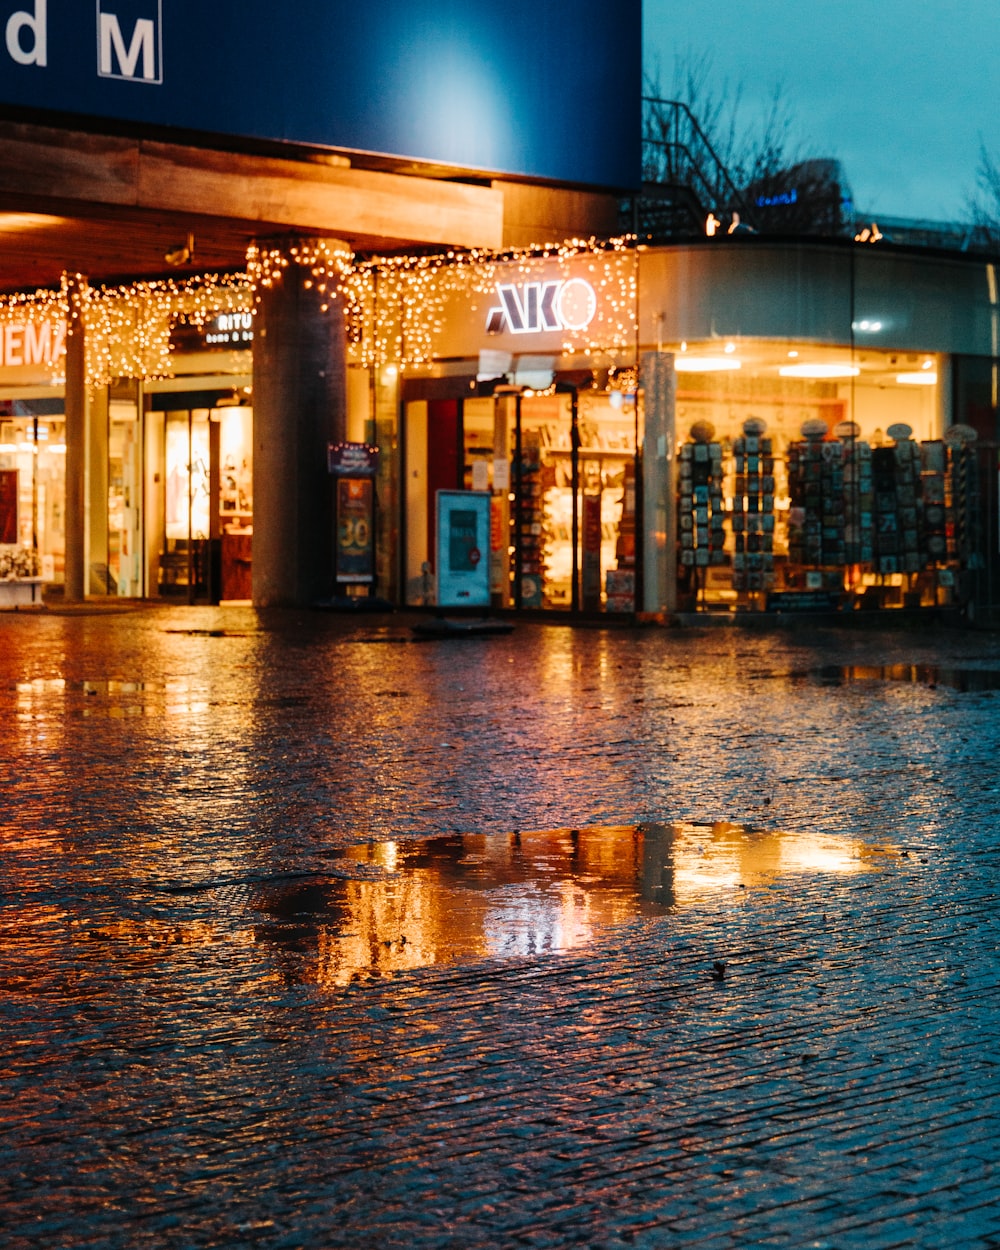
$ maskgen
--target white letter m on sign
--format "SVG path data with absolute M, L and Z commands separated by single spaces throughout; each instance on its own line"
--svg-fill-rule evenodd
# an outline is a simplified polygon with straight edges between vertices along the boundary
M 154 16 L 137 18 L 131 30 L 131 37 L 127 43 L 118 14 L 102 10 L 102 4 L 108 0 L 98 0 L 98 76 L 157 84 L 162 82 L 162 44 L 160 14 L 161 0 L 156 0 L 152 6 L 156 11 Z

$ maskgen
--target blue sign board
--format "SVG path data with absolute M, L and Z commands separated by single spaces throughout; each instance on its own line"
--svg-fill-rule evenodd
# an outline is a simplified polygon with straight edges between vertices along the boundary
M 625 189 L 640 182 L 641 0 L 547 0 L 507 0 L 495 6 L 476 0 L 383 0 L 368 6 L 342 0 L 300 0 L 283 5 L 256 0 L 0 0 L 0 104 L 220 136 L 239 137 L 401 157 L 470 170 L 523 175 L 551 181 Z

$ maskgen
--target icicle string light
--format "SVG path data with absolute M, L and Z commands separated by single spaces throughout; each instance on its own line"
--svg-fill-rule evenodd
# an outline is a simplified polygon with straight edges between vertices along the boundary
M 585 274 L 597 297 L 596 315 L 585 328 L 563 330 L 562 351 L 588 355 L 627 348 L 634 343 L 637 286 L 635 239 L 627 236 L 606 241 L 578 239 L 503 252 L 474 250 L 421 255 L 356 258 L 348 251 L 317 240 L 280 248 L 249 248 L 246 272 L 205 274 L 183 280 L 138 281 L 123 286 L 90 286 L 81 275 L 64 275 L 60 288 L 0 296 L 0 325 L 31 325 L 38 336 L 42 326 L 82 318 L 85 328 L 88 385 L 103 386 L 118 378 L 159 378 L 173 375 L 171 332 L 179 317 L 200 328 L 222 312 L 258 312 L 263 291 L 294 273 L 306 289 L 316 290 L 321 312 L 343 311 L 351 360 L 366 367 L 394 363 L 404 369 L 430 365 L 443 332 L 456 318 L 486 315 L 499 282 L 551 281 Z M 61 362 L 52 361 L 53 379 L 60 373 Z

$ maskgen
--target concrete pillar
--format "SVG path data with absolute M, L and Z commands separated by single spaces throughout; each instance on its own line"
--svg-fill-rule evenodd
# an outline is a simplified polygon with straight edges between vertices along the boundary
M 676 378 L 672 353 L 648 352 L 641 357 L 641 380 L 644 396 L 643 486 L 643 612 L 656 615 L 675 612 L 677 608 L 677 478 L 676 455 Z
M 85 498 L 87 439 L 86 333 L 81 311 L 82 279 L 76 278 L 69 285 L 69 318 L 67 328 L 65 364 L 66 381 L 65 388 L 66 453 L 65 462 L 65 572 L 64 597 L 67 602 L 82 602 L 85 596 L 86 579 L 86 515 Z
M 333 492 L 327 468 L 327 444 L 346 439 L 346 341 L 342 305 L 329 291 L 320 292 L 314 282 L 307 288 L 310 270 L 291 261 L 269 288 L 261 286 L 253 348 L 254 524 L 252 555 L 252 595 L 257 606 L 298 606 L 329 598 L 333 591 Z

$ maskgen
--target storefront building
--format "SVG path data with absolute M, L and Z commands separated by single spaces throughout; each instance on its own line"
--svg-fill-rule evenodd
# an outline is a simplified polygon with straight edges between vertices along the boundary
M 429 280 L 425 261 L 411 275 L 391 274 L 388 308 L 407 307 L 418 350 L 355 364 L 368 380 L 366 402 L 383 410 L 365 430 L 389 452 L 380 529 L 397 535 L 380 586 L 402 604 L 434 604 L 438 585 L 435 500 L 439 491 L 469 490 L 490 495 L 489 567 L 492 606 L 502 609 L 664 616 L 680 612 L 849 611 L 876 608 L 959 608 L 970 613 L 994 604 L 998 591 L 996 382 L 998 315 L 995 266 L 988 260 L 872 246 L 712 240 L 703 245 L 637 249 L 624 245 L 577 245 L 469 266 L 454 260 Z M 367 312 L 368 324 L 355 328 L 355 360 L 370 341 L 406 343 L 391 315 Z
M 357 256 L 410 250 L 499 249 L 532 238 L 611 229 L 618 194 L 640 181 L 640 39 L 594 45 L 592 33 L 608 15 L 602 0 L 538 5 L 512 0 L 501 11 L 463 1 L 414 7 L 397 0 L 367 9 L 333 0 L 309 0 L 281 11 L 262 1 L 104 0 L 86 7 L 11 0 L 0 37 L 0 229 L 0 603 L 43 586 L 73 602 L 93 594 L 300 606 L 328 596 L 335 546 L 326 448 L 352 439 L 353 423 L 395 426 L 379 405 L 359 416 L 348 402 L 342 285 Z M 267 83 L 267 90 L 192 90 L 192 84 L 216 82 L 219 64 L 239 65 L 241 82 Z M 589 91 L 581 100 L 559 80 L 587 63 Z M 614 12 L 629 33 L 640 29 L 638 0 Z M 390 561 L 391 529 L 379 533 L 380 578 Z
M 67 305 L 62 296 L 47 293 L 0 303 L 0 559 L 10 564 L 6 576 L 62 593 L 66 580 L 67 549 L 76 541 L 85 553 L 85 595 L 137 598 L 182 598 L 189 601 L 251 600 L 249 550 L 252 527 L 252 317 L 246 281 L 210 287 L 201 282 L 156 294 L 149 284 L 104 294 L 86 310 L 90 328 L 85 368 L 86 398 L 82 454 L 83 532 L 72 533 L 67 518 Z
M 994 264 L 985 259 L 870 246 L 739 241 L 644 249 L 621 240 L 566 244 L 549 250 L 359 261 L 315 246 L 224 279 L 206 275 L 183 284 L 140 284 L 95 294 L 86 309 L 87 406 L 82 465 L 67 476 L 68 316 L 66 295 L 8 299 L 0 312 L 0 557 L 25 584 L 59 588 L 74 539 L 67 480 L 82 479 L 82 544 L 87 595 L 255 603 L 254 544 L 289 550 L 288 509 L 276 496 L 263 522 L 255 498 L 292 479 L 326 535 L 319 576 L 299 602 L 331 602 L 372 595 L 402 606 L 452 606 L 441 593 L 440 492 L 485 496 L 483 531 L 464 544 L 489 586 L 485 606 L 503 611 L 666 618 L 682 612 L 742 613 L 920 608 L 990 609 L 998 596 L 996 376 L 999 315 Z M 321 345 L 341 344 L 346 402 L 339 440 L 370 455 L 372 483 L 357 495 L 348 527 L 352 568 L 370 567 L 370 576 L 337 576 L 340 533 L 323 429 L 282 468 L 285 438 L 270 447 L 253 404 L 261 382 L 262 294 L 280 266 L 285 291 L 316 297 L 302 316 Z

